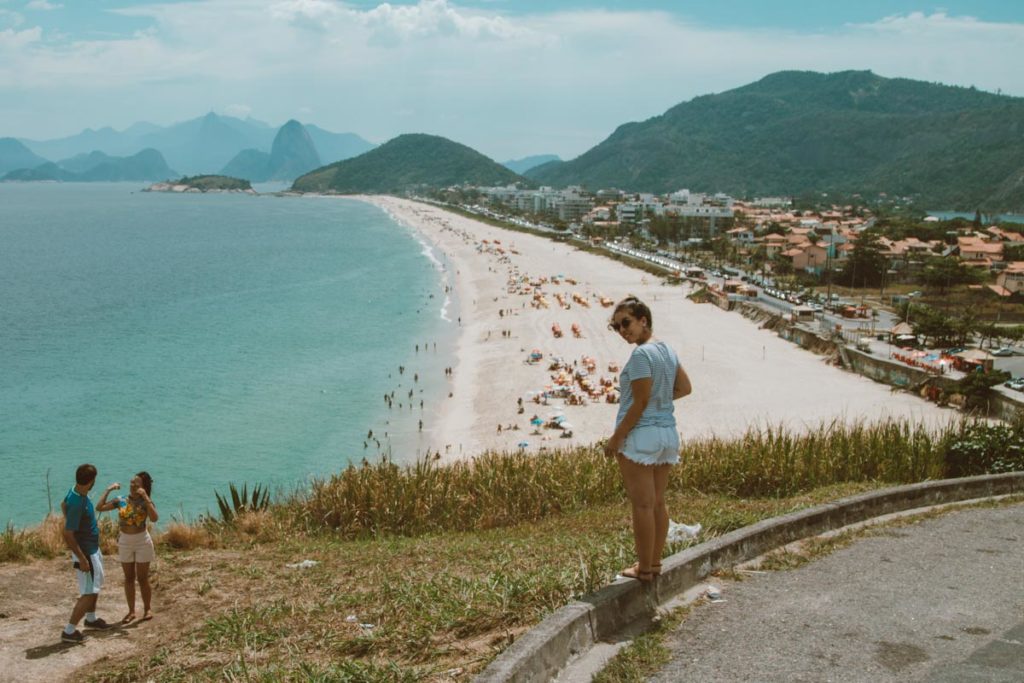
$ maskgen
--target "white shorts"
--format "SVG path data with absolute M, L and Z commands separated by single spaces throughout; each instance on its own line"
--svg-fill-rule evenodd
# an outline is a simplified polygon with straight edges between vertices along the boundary
M 673 465 L 679 463 L 680 439 L 675 427 L 639 426 L 632 429 L 627 436 L 620 452 L 629 460 L 642 465 Z
M 155 561 L 155 551 L 153 542 L 148 530 L 132 534 L 121 532 L 118 539 L 118 558 L 121 563 L 149 563 Z
M 101 553 L 98 551 L 89 557 L 93 569 L 92 573 L 78 569 L 75 570 L 80 595 L 99 594 L 103 584 L 104 576 L 102 557 Z M 77 563 L 77 559 L 72 556 L 72 561 Z

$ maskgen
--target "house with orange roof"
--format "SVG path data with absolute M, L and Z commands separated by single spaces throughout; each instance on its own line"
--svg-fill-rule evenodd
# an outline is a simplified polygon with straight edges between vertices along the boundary
M 998 274 L 995 285 L 989 285 L 989 288 L 1001 296 L 1008 297 L 1024 291 L 1024 261 L 1016 261 L 1008 263 L 1005 269 Z
M 991 267 L 992 263 L 1003 262 L 1003 243 L 998 241 L 989 241 L 979 237 L 969 236 L 962 236 L 957 238 L 959 252 L 961 260 L 967 265 Z

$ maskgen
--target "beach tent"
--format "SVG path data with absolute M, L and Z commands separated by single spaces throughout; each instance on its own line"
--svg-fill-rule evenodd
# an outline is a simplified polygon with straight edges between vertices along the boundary
M 899 323 L 889 330 L 889 333 L 894 336 L 907 335 L 913 335 L 913 328 L 909 324 L 905 322 Z

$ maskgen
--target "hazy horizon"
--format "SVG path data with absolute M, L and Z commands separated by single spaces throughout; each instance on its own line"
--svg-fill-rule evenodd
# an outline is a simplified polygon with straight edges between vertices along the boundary
M 140 121 L 165 127 L 213 112 L 243 119 L 250 117 L 276 128 L 291 118 L 336 132 L 351 132 L 378 144 L 403 133 L 422 132 L 451 138 L 500 161 L 545 153 L 571 159 L 608 137 L 620 124 L 652 118 L 683 100 L 736 88 L 780 70 L 871 70 L 883 77 L 923 80 L 1024 96 L 1024 75 L 1014 65 L 1024 61 L 1024 4 L 959 0 L 937 6 L 919 2 L 869 0 L 849 6 L 789 1 L 764 6 L 757 2 L 584 1 L 422 0 L 413 3 L 339 2 L 333 0 L 219 1 L 98 0 L 74 5 L 53 0 L 0 0 L 0 84 L 6 95 L 0 106 L 0 136 L 49 141 L 108 126 L 120 131 Z

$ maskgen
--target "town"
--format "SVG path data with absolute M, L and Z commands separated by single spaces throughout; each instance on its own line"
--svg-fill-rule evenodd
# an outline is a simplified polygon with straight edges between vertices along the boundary
M 980 215 L 943 218 L 916 211 L 905 200 L 882 195 L 869 201 L 855 195 L 838 204 L 824 195 L 811 201 L 780 197 L 735 198 L 723 193 L 707 194 L 683 189 L 664 195 L 602 189 L 591 193 L 581 187 L 528 189 L 514 185 L 498 187 L 454 186 L 432 193 L 429 199 L 514 228 L 536 231 L 634 261 L 673 280 L 692 284 L 692 298 L 752 316 L 773 315 L 787 322 L 786 336 L 799 344 L 805 338 L 827 339 L 842 348 L 842 364 L 876 379 L 911 389 L 932 400 L 1004 415 L 1024 407 L 1024 351 L 1013 345 L 1024 338 L 1024 227 L 1006 220 L 996 226 Z M 872 356 L 871 364 L 851 359 L 851 353 Z

